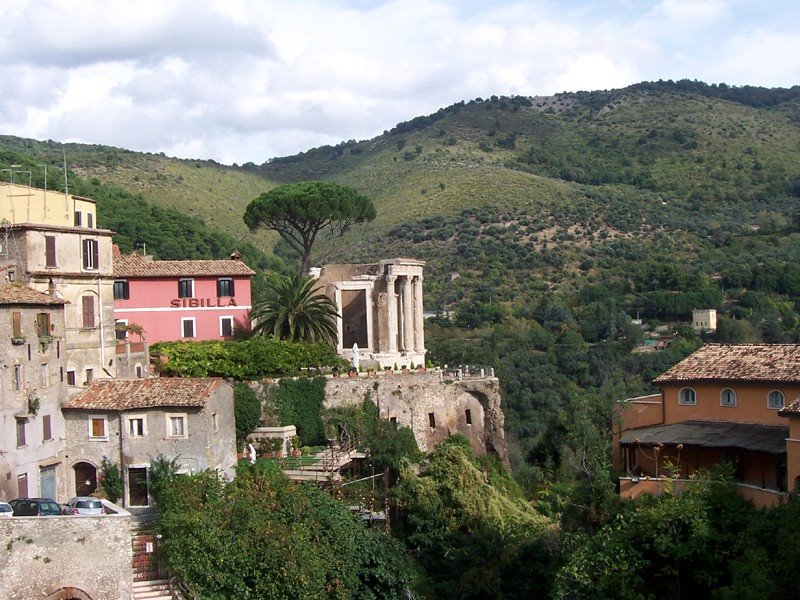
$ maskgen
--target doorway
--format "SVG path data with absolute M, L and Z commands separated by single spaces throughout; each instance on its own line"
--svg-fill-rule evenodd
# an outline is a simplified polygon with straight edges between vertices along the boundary
M 130 467 L 128 471 L 129 506 L 149 506 L 148 496 L 147 471 L 147 467 Z
M 40 496 L 47 499 L 56 500 L 56 467 L 54 466 L 40 468 Z
M 73 468 L 75 475 L 75 496 L 88 496 L 96 492 L 97 488 L 97 470 L 95 466 L 87 462 L 80 462 L 75 464 Z

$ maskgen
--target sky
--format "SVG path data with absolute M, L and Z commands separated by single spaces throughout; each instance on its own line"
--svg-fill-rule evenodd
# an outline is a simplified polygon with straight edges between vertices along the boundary
M 788 87 L 800 84 L 800 3 L 796 0 L 533 0 L 525 1 L 449 0 L 1 0 L 0 11 L 0 134 L 105 145 L 184 158 L 213 159 L 225 164 L 260 163 L 327 144 L 372 138 L 402 122 L 460 101 L 495 95 L 550 95 L 558 92 L 617 88 L 641 81 L 692 78 L 711 83 Z

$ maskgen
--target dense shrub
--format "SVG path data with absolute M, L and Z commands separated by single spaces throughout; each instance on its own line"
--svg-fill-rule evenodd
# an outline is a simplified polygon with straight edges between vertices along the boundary
M 235 423 L 237 446 L 241 447 L 246 438 L 259 424 L 261 417 L 261 406 L 260 401 L 254 390 L 244 383 L 236 383 L 234 386 L 234 409 Z
M 225 487 L 212 473 L 175 477 L 165 491 L 165 498 L 158 517 L 158 527 L 163 539 L 161 547 L 170 571 L 186 582 L 197 597 L 208 599 L 308 598 L 357 599 L 404 598 L 411 583 L 411 569 L 401 547 L 387 535 L 368 529 L 326 493 L 313 486 L 301 486 L 290 481 L 277 469 L 259 464 L 242 468 L 233 482 Z
M 151 346 L 151 355 L 161 355 L 167 361 L 158 364 L 159 371 L 164 375 L 190 377 L 232 377 L 239 380 L 256 379 L 267 376 L 298 375 L 303 369 L 342 366 L 342 361 L 331 346 L 320 344 L 293 343 L 262 337 L 255 337 L 241 341 L 173 342 L 161 342 Z

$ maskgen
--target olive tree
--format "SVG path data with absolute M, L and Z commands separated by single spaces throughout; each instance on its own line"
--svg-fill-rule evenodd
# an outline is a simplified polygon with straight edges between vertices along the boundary
M 309 268 L 312 248 L 319 232 L 326 228 L 341 235 L 353 223 L 372 221 L 377 215 L 372 201 L 352 188 L 331 182 L 309 181 L 279 186 L 261 195 L 249 203 L 242 218 L 252 232 L 262 227 L 276 231 L 290 247 L 300 255 L 300 275 L 305 275 Z

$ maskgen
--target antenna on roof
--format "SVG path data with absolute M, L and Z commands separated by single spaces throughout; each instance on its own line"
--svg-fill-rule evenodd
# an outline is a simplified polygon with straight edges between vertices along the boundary
M 65 193 L 68 197 L 68 183 L 67 166 L 66 159 L 65 148 L 62 148 L 63 156 L 64 173 L 65 181 Z

